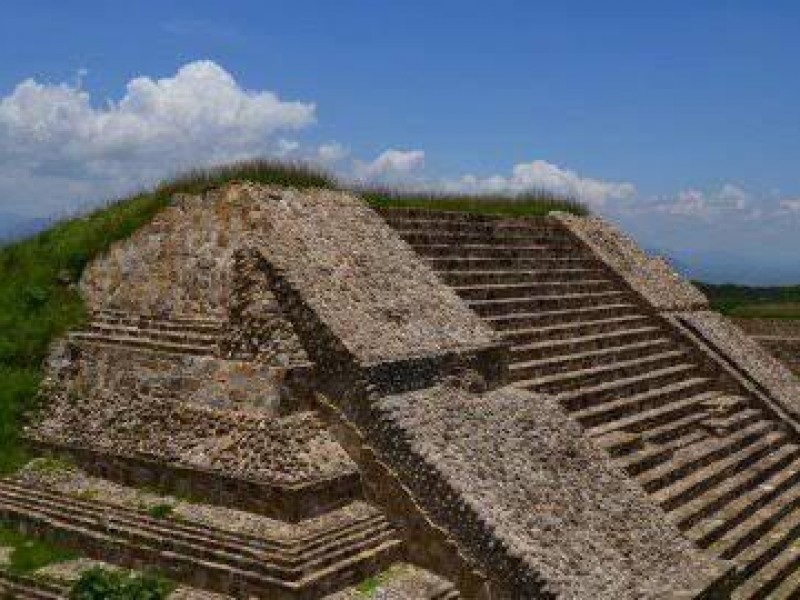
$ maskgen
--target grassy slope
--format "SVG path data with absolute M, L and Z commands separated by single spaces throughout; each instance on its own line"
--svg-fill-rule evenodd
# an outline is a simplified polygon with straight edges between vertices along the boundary
M 174 193 L 198 193 L 232 180 L 247 180 L 302 188 L 313 187 L 336 187 L 337 183 L 329 176 L 300 165 L 283 165 L 265 161 L 253 161 L 190 173 L 160 185 L 154 189 L 109 205 L 87 215 L 58 223 L 43 233 L 0 249 L 0 473 L 16 470 L 28 457 L 17 434 L 26 413 L 35 408 L 35 398 L 41 375 L 41 365 L 51 341 L 70 329 L 81 325 L 85 317 L 84 306 L 75 286 L 86 264 L 116 241 L 127 238 L 168 204 Z M 545 214 L 552 209 L 583 213 L 584 209 L 576 203 L 545 194 L 537 194 L 511 199 L 501 199 L 485 197 L 405 194 L 382 190 L 364 191 L 366 200 L 376 206 L 421 206 L 432 208 L 533 216 Z
M 800 285 L 780 287 L 753 287 L 733 285 L 717 285 L 696 283 L 708 296 L 714 309 L 731 316 L 800 319 Z

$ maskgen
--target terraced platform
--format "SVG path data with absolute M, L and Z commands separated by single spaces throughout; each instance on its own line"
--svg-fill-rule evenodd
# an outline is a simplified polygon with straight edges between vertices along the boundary
M 517 386 L 554 396 L 597 444 L 608 451 L 617 466 L 638 482 L 697 546 L 717 557 L 733 561 L 737 567 L 735 598 L 800 597 L 800 439 L 794 426 L 774 414 L 761 400 L 729 379 L 638 296 L 632 289 L 567 230 L 551 219 L 518 220 L 413 210 L 383 210 L 383 217 L 481 317 L 511 343 L 510 377 Z

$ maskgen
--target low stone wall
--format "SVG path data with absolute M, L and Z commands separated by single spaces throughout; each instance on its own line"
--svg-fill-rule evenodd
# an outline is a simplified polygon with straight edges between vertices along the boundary
M 633 240 L 599 217 L 581 217 L 564 213 L 551 213 L 551 218 L 560 223 L 590 250 L 597 257 L 608 266 L 655 309 L 659 311 L 670 311 L 702 309 L 707 308 L 708 302 L 704 294 L 674 271 L 664 259 L 657 257 L 651 257 L 642 252 Z

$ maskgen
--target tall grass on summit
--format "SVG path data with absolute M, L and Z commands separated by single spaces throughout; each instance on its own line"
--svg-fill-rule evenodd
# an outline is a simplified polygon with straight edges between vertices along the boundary
M 589 213 L 588 209 L 577 200 L 546 191 L 531 191 L 515 195 L 469 194 L 438 192 L 418 192 L 406 191 L 389 188 L 365 188 L 354 190 L 371 205 L 377 207 L 415 208 L 483 214 L 503 215 L 513 217 L 538 217 L 547 215 L 550 211 L 561 211 L 584 216 Z
M 108 204 L 85 215 L 62 221 L 34 237 L 0 248 L 0 473 L 14 470 L 26 460 L 26 453 L 19 437 L 19 429 L 25 414 L 35 409 L 36 392 L 40 381 L 42 363 L 51 341 L 85 321 L 85 308 L 76 286 L 86 265 L 115 242 L 128 237 L 170 203 L 175 193 L 199 193 L 228 182 L 245 180 L 301 188 L 334 186 L 334 180 L 326 174 L 300 164 L 283 164 L 260 160 L 189 172 L 162 183 L 151 190 Z

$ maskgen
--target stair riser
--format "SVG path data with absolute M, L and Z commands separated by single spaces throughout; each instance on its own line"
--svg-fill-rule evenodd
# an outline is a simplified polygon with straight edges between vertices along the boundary
M 654 370 L 664 369 L 677 366 L 682 364 L 683 356 L 679 355 L 650 360 L 638 364 L 625 366 L 596 373 L 591 373 L 576 375 L 571 378 L 547 383 L 533 383 L 534 388 L 541 393 L 559 394 L 573 392 L 589 387 L 597 386 L 619 380 L 646 374 Z M 652 389 L 652 383 L 641 382 L 625 388 L 626 392 L 636 393 Z M 677 379 L 670 379 L 669 384 L 685 378 L 685 374 L 677 376 Z M 513 369 L 511 377 L 515 379 L 521 374 Z M 523 369 L 521 373 L 526 380 L 525 374 Z M 617 397 L 622 397 L 618 389 Z
M 564 230 L 550 226 L 539 226 L 528 224 L 513 225 L 515 224 L 468 222 L 461 222 L 444 220 L 400 219 L 392 218 L 386 221 L 396 231 L 420 233 L 428 235 L 434 235 L 441 233 L 477 236 L 490 236 L 496 239 L 502 239 L 507 236 L 537 236 L 572 241 L 571 237 Z
M 562 248 L 545 246 L 537 247 L 475 247 L 454 245 L 452 246 L 415 246 L 414 248 L 418 255 L 424 258 L 433 259 L 445 258 L 450 259 L 489 259 L 535 261 L 546 259 L 589 258 L 584 253 L 580 253 L 568 248 Z
M 713 498 L 713 500 L 690 512 L 686 512 L 681 509 L 682 514 L 677 522 L 682 530 L 686 530 L 694 526 L 702 520 L 719 511 L 748 492 L 759 486 L 790 465 L 797 459 L 798 455 L 796 451 L 788 453 L 768 468 L 758 472 L 757 476 L 748 478 L 730 490 Z M 790 487 L 797 483 L 796 477 L 800 478 L 800 473 L 794 477 L 789 478 L 786 485 Z M 715 538 L 709 538 L 703 545 L 709 545 Z M 722 536 L 731 527 L 727 527 L 721 532 Z M 776 492 L 782 489 L 782 485 L 776 487 Z
M 553 269 L 549 270 L 491 271 L 484 272 L 478 271 L 454 271 L 440 272 L 439 276 L 445 284 L 452 286 L 465 286 L 537 283 L 579 283 L 585 281 L 603 279 L 606 275 L 603 271 L 596 269 L 567 269 L 561 270 Z
M 761 437 L 766 432 L 760 431 L 745 435 L 735 441 L 720 448 L 716 448 L 705 454 L 700 455 L 688 463 L 678 466 L 669 472 L 643 482 L 643 486 L 646 491 L 653 493 L 685 477 L 697 469 L 707 466 L 712 462 L 723 458 L 743 448 Z
M 177 347 L 161 342 L 139 338 L 140 339 L 133 338 L 125 340 L 121 340 L 107 337 L 102 335 L 94 336 L 83 335 L 79 332 L 74 332 L 69 336 L 74 341 L 92 344 L 99 344 L 111 346 L 135 348 L 152 351 L 191 355 L 196 356 L 205 356 L 214 354 L 216 351 L 216 347 Z
M 730 548 L 719 555 L 726 560 L 731 560 L 754 544 L 766 535 L 785 518 L 800 507 L 800 497 L 784 505 L 767 519 L 755 527 L 739 540 Z M 772 545 L 754 561 L 747 564 L 742 570 L 744 578 L 748 577 L 779 554 L 788 544 L 800 537 L 800 521 L 796 521 L 785 533 L 785 537 Z
M 717 527 L 709 529 L 697 538 L 696 543 L 705 549 L 722 538 L 737 526 L 752 516 L 761 509 L 768 505 L 770 501 L 782 495 L 800 483 L 800 471 L 780 483 L 767 493 L 760 496 L 754 501 L 749 503 L 745 506 L 738 507 L 735 511 L 725 515 L 725 519 L 719 522 Z M 721 500 L 717 502 L 718 506 L 722 501 Z
M 532 329 L 565 324 L 574 324 L 618 317 L 633 316 L 640 314 L 636 306 L 630 305 L 618 305 L 616 306 L 594 307 L 575 313 L 537 314 L 515 314 L 498 316 L 487 319 L 487 323 L 494 329 L 504 334 L 513 334 L 519 331 L 527 332 Z
M 175 322 L 154 319 L 134 317 L 122 317 L 106 316 L 101 314 L 93 313 L 90 319 L 93 322 L 111 327 L 127 327 L 164 330 L 180 334 L 190 334 L 218 336 L 224 331 L 224 325 L 220 323 L 205 325 L 183 324 Z
M 598 427 L 614 421 L 619 420 L 644 411 L 662 407 L 668 404 L 713 389 L 713 382 L 707 381 L 685 389 L 670 391 L 658 396 L 648 398 L 622 406 L 616 406 L 606 411 L 601 411 L 585 416 L 576 416 L 585 428 Z M 562 403 L 569 412 L 599 405 L 614 399 L 633 395 L 671 384 L 684 379 L 684 375 L 666 375 L 655 379 L 647 385 L 639 384 L 630 386 L 621 393 L 606 392 L 579 397 Z
M 701 441 L 706 438 L 705 433 L 694 431 L 681 438 L 674 443 L 656 452 L 643 455 L 632 454 L 619 462 L 623 469 L 629 475 L 633 477 L 653 468 L 657 467 L 670 460 L 676 450 L 683 448 L 693 443 Z
M 534 313 L 538 311 L 551 311 L 587 308 L 602 307 L 626 300 L 623 295 L 600 295 L 598 296 L 560 297 L 521 298 L 501 301 L 487 301 L 483 303 L 468 302 L 467 304 L 479 315 L 483 317 L 491 317 L 506 316 L 521 313 Z
M 613 292 L 616 288 L 613 282 L 603 281 L 585 283 L 577 282 L 567 285 L 548 283 L 531 284 L 522 286 L 518 285 L 506 287 L 483 287 L 455 288 L 456 293 L 465 300 L 486 300 L 516 298 L 528 296 L 550 296 L 557 297 L 568 294 Z
M 215 346 L 219 337 L 202 334 L 178 332 L 174 332 L 166 330 L 143 328 L 131 329 L 119 326 L 109 326 L 96 323 L 89 323 L 87 330 L 96 334 L 102 334 L 114 337 L 137 337 L 150 340 L 190 345 L 207 346 Z
M 664 334 L 659 330 L 649 330 L 616 335 L 610 335 L 588 340 L 577 340 L 571 343 L 562 343 L 537 348 L 533 348 L 517 345 L 510 348 L 510 360 L 517 362 L 547 359 L 603 350 L 608 350 L 610 354 L 601 356 L 601 360 L 610 360 L 614 355 L 614 348 L 622 348 L 627 345 L 658 341 Z
M 441 231 L 419 230 L 399 230 L 398 234 L 408 243 L 413 246 L 420 245 L 437 245 L 441 244 L 458 245 L 489 245 L 512 246 L 548 246 L 566 249 L 573 249 L 578 248 L 572 240 L 564 236 L 553 237 L 536 233 L 518 233 L 510 232 L 500 235 L 493 232 L 483 233 L 474 233 L 462 232 L 445 233 Z
M 674 495 L 661 503 L 662 508 L 668 512 L 675 510 L 693 498 L 709 490 L 724 481 L 742 471 L 751 467 L 758 461 L 767 456 L 770 452 L 774 451 L 780 442 L 776 442 L 758 450 L 744 457 L 740 460 L 714 474 L 712 477 L 708 477 L 682 492 Z
M 627 320 L 598 323 L 577 324 L 574 326 L 549 328 L 508 330 L 503 332 L 504 338 L 514 346 L 551 341 L 559 341 L 566 339 L 607 334 L 616 334 L 628 329 L 634 329 L 644 325 L 645 318 L 635 318 Z
M 446 273 L 450 271 L 476 270 L 483 271 L 522 271 L 529 270 L 536 271 L 572 269 L 597 269 L 597 262 L 593 259 L 574 257 L 554 258 L 544 257 L 532 259 L 483 258 L 429 258 L 425 259 L 432 269 L 440 273 Z

